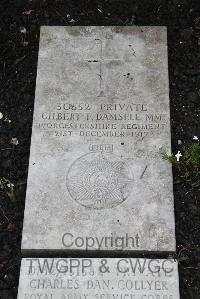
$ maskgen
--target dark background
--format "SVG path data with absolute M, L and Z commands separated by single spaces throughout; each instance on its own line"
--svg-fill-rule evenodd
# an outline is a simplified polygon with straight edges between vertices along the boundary
M 178 0 L 165 1 L 161 0 L 156 1 L 112 0 L 99 1 L 93 0 L 89 1 L 47 1 L 0 0 L 0 111 L 5 116 L 0 121 L 0 177 L 5 177 L 15 184 L 16 199 L 14 203 L 0 191 L 0 299 L 12 299 L 17 297 L 18 277 L 20 265 L 20 246 L 27 175 L 34 100 L 39 36 L 40 25 L 149 25 L 163 25 L 168 27 L 168 42 L 171 114 L 172 143 L 173 151 L 181 150 L 183 144 L 192 144 L 194 135 L 200 136 L 200 58 L 199 54 L 200 42 L 200 18 L 198 1 Z M 180 288 L 181 298 L 188 299 L 200 299 L 200 236 L 199 232 L 200 226 L 200 191 L 198 187 L 194 188 L 182 182 L 178 173 L 174 173 L 174 188 L 176 223 L 177 251 L 175 256 L 179 261 Z M 11 138 L 17 138 L 20 144 L 14 146 L 11 142 Z M 22 33 L 22 27 L 26 27 L 26 34 Z

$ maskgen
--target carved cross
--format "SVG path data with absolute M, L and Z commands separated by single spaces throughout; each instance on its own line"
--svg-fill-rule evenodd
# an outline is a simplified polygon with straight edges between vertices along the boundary
M 108 59 L 103 57 L 103 43 L 101 39 L 96 38 L 95 41 L 98 41 L 100 45 L 100 57 L 98 59 L 92 60 L 88 60 L 89 63 L 99 63 L 99 75 L 98 73 L 99 79 L 99 84 L 100 92 L 98 96 L 99 97 L 105 97 L 105 94 L 103 88 L 103 64 L 116 61 L 119 62 L 123 61 L 119 59 Z

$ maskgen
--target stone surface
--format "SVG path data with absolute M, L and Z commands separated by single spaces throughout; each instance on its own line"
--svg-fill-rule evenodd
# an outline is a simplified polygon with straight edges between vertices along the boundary
M 171 152 L 168 77 L 167 42 L 166 27 L 132 27 L 42 27 L 41 31 L 33 126 L 28 179 L 24 225 L 21 251 L 25 254 L 35 254 L 49 250 L 53 252 L 71 250 L 122 250 L 149 251 L 175 251 L 175 245 L 173 197 L 171 165 L 162 159 L 161 155 L 163 151 Z
M 19 284 L 18 299 L 179 299 L 179 288 L 177 264 L 174 260 L 122 259 L 72 259 L 23 259 L 22 263 L 20 280 Z

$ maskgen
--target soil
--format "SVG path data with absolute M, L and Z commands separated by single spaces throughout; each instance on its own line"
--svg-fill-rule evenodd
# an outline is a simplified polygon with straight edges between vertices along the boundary
M 40 25 L 157 25 L 164 25 L 168 27 L 168 44 L 171 112 L 172 148 L 174 153 L 182 149 L 183 144 L 192 144 L 194 135 L 200 137 L 200 57 L 199 53 L 200 41 L 200 18 L 198 1 L 180 0 L 162 1 L 106 0 L 102 1 L 92 0 L 79 1 L 47 0 L 40 1 L 0 0 L 0 111 L 4 115 L 0 122 L 0 176 L 9 179 L 15 186 L 15 201 L 11 200 L 4 192 L 0 192 L 0 299 L 9 299 L 17 298 L 17 290 L 21 256 L 20 247 L 27 177 L 33 110 Z M 174 188 L 176 223 L 177 251 L 176 256 L 179 261 L 180 289 L 181 298 L 188 299 L 200 299 L 200 195 L 199 188 L 189 186 L 181 180 L 180 173 L 174 172 Z M 12 138 L 17 138 L 19 144 L 12 144 Z

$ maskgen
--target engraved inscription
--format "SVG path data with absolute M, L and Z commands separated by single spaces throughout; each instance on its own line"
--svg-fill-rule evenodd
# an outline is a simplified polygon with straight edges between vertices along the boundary
M 113 144 L 90 144 L 89 146 L 89 150 L 93 152 L 108 152 L 112 153 L 113 151 Z
M 76 258 L 42 259 L 35 258 L 33 259 L 23 259 L 22 264 L 18 299 L 179 299 L 178 291 L 177 264 L 175 261 L 168 259 L 156 260 L 151 259 L 113 258 L 114 259 L 106 258 L 84 258 L 80 259 Z
M 122 158 L 110 153 L 90 153 L 82 156 L 73 163 L 70 168 L 67 175 L 67 187 L 70 194 L 73 199 L 80 204 L 88 208 L 97 209 L 112 208 L 124 202 L 130 194 L 133 183 L 133 178 L 130 170 L 126 162 Z
M 55 107 L 41 113 L 35 126 L 37 128 L 42 130 L 52 137 L 72 137 L 86 138 L 90 137 L 101 138 L 123 139 L 128 138 L 139 139 L 141 142 L 145 137 L 149 137 L 157 135 L 165 130 L 165 127 L 168 121 L 168 116 L 164 113 L 154 113 L 150 105 L 143 103 L 136 103 L 132 102 L 127 104 L 123 103 L 106 103 L 100 102 L 95 104 L 79 102 L 75 103 L 63 102 L 57 103 Z

